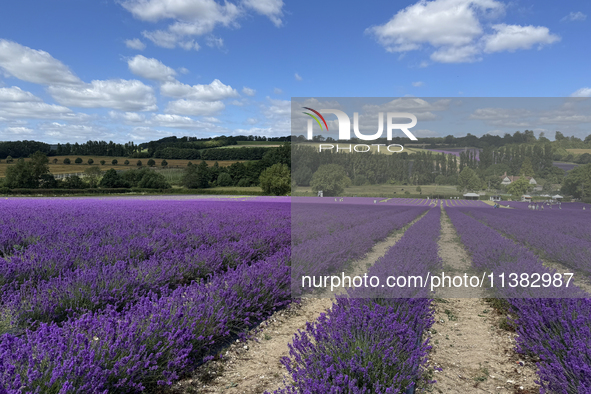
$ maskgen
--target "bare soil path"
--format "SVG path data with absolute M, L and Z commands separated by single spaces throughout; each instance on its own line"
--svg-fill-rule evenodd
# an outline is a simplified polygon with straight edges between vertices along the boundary
M 472 293 L 462 293 L 463 298 L 441 298 L 434 301 L 435 321 L 430 333 L 432 349 L 429 356 L 429 366 L 443 369 L 434 373 L 432 378 L 438 382 L 426 389 L 431 392 L 446 393 L 539 393 L 539 386 L 534 383 L 536 367 L 531 361 L 520 357 L 514 351 L 516 334 L 499 328 L 505 316 L 499 316 L 491 306 L 486 303 L 477 290 Z M 471 272 L 471 261 L 447 215 L 443 210 L 441 236 L 439 240 L 439 254 L 443 261 L 443 271 L 448 275 L 458 275 Z
M 315 322 L 319 315 L 330 309 L 334 299 L 330 294 L 323 298 L 302 298 L 300 303 L 294 303 L 285 309 L 277 312 L 250 332 L 249 340 L 235 342 L 226 349 L 221 359 L 213 360 L 198 368 L 192 376 L 174 385 L 169 392 L 176 394 L 201 393 L 258 394 L 284 387 L 284 379 L 289 380 L 284 367 L 281 363 L 281 358 L 289 355 L 288 345 L 297 331 L 305 329 L 307 322 Z M 364 258 L 352 263 L 347 275 L 362 275 L 399 240 L 408 228 L 422 218 L 426 214 L 422 214 L 402 229 L 393 233 L 383 241 L 374 245 Z

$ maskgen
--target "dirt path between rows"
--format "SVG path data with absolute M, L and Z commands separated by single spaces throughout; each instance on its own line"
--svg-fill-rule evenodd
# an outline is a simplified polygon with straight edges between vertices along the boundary
M 537 378 L 535 365 L 529 360 L 520 357 L 514 352 L 515 342 L 515 334 L 499 327 L 505 316 L 499 316 L 482 298 L 478 288 L 472 293 L 462 293 L 463 297 L 470 296 L 475 298 L 437 298 L 434 303 L 435 323 L 429 333 L 432 347 L 429 357 L 429 366 L 443 370 L 434 372 L 433 379 L 438 382 L 426 389 L 431 392 L 446 393 L 539 393 L 539 386 L 533 382 Z M 472 272 L 470 257 L 467 253 L 447 215 L 442 211 L 442 229 L 439 241 L 439 254 L 443 261 L 443 270 L 446 275 L 461 275 Z
M 334 296 L 323 298 L 302 298 L 300 303 L 294 303 L 285 309 L 277 312 L 250 332 L 250 339 L 233 343 L 224 353 L 221 359 L 211 361 L 196 370 L 192 376 L 174 385 L 169 392 L 176 394 L 201 393 L 253 394 L 260 394 L 266 391 L 273 391 L 284 386 L 284 379 L 288 379 L 285 368 L 281 363 L 281 358 L 289 355 L 288 345 L 297 331 L 305 329 L 307 322 L 313 322 L 333 305 Z M 363 274 L 399 240 L 407 229 L 423 217 L 425 213 L 374 246 L 363 259 L 353 262 L 346 274 L 351 276 Z

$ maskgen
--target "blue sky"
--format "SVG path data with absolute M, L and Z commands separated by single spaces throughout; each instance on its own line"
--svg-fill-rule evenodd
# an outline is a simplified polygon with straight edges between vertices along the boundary
M 60 0 L 44 1 L 22 0 L 3 4 L 0 13 L 0 140 L 34 139 L 52 143 L 96 140 L 141 142 L 172 135 L 182 136 L 249 135 L 281 136 L 290 134 L 290 97 L 548 97 L 591 96 L 590 43 L 591 1 L 475 0 L 389 1 L 376 0 L 368 2 L 334 1 L 230 0 L 221 3 L 213 0 Z M 590 129 L 591 117 L 581 113 L 574 134 Z

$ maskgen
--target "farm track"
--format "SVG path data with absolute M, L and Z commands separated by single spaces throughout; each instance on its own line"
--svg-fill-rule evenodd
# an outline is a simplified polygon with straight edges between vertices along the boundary
M 326 298 L 302 298 L 300 303 L 293 303 L 285 309 L 278 311 L 257 327 L 250 331 L 250 338 L 245 341 L 238 341 L 230 345 L 221 359 L 208 362 L 196 370 L 190 378 L 181 381 L 173 386 L 168 392 L 172 394 L 207 393 L 246 394 L 259 394 L 280 388 L 290 379 L 280 359 L 289 355 L 288 345 L 299 330 L 304 330 L 307 322 L 313 323 L 323 313 L 330 309 L 334 300 L 334 295 L 326 294 Z M 374 246 L 363 259 L 353 262 L 346 275 L 362 275 L 400 239 L 408 228 L 426 215 L 427 211 L 402 228 Z
M 504 316 L 500 316 L 485 302 L 480 293 L 476 292 L 471 294 L 462 292 L 462 296 L 470 295 L 474 298 L 439 298 L 434 301 L 435 322 L 430 332 L 430 343 L 433 348 L 429 355 L 429 367 L 434 368 L 441 368 L 441 371 L 435 371 L 432 378 L 438 382 L 427 389 L 431 392 L 446 393 L 539 393 L 539 386 L 533 382 L 537 378 L 535 364 L 520 357 L 514 351 L 516 334 L 498 328 Z M 442 210 L 441 235 L 439 242 L 439 254 L 443 261 L 443 271 L 448 275 L 458 275 L 472 272 L 471 260 L 446 213 Z M 524 361 L 524 366 L 519 365 L 519 361 Z

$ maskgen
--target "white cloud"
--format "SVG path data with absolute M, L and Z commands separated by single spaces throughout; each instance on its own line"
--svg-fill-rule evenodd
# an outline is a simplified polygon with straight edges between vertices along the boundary
M 124 0 L 120 4 L 135 17 L 141 20 L 154 22 L 162 20 L 172 20 L 166 31 L 160 30 L 142 32 L 144 37 L 153 41 L 156 45 L 167 48 L 173 48 L 178 45 L 185 48 L 189 47 L 188 42 L 183 39 L 188 36 L 201 36 L 211 33 L 217 26 L 232 27 L 239 27 L 237 20 L 250 9 L 262 15 L 266 16 L 278 27 L 282 25 L 282 16 L 283 0 L 243 0 L 240 6 L 226 0 L 221 4 L 213 0 Z M 207 44 L 218 46 L 223 43 L 211 41 Z M 198 49 L 198 45 L 194 44 L 191 48 Z M 184 45 L 179 44 L 184 41 Z
M 414 129 L 413 127 L 412 132 L 413 134 L 418 137 L 424 137 L 422 138 L 432 137 L 436 137 L 441 135 L 437 132 L 432 130 L 426 129 Z
M 171 114 L 156 114 L 151 117 L 150 123 L 156 126 L 164 127 L 177 128 L 187 128 L 196 129 L 211 128 L 218 127 L 212 124 L 220 121 L 213 118 L 208 118 L 214 120 L 213 122 L 212 121 L 202 122 L 191 118 L 187 116 L 183 116 Z
M 428 1 L 423 0 L 400 11 L 386 24 L 369 28 L 366 31 L 375 35 L 377 39 L 389 52 L 402 52 L 419 49 L 424 44 L 429 44 L 436 47 L 443 46 L 466 46 L 482 34 L 482 28 L 478 17 L 482 14 L 497 14 L 503 10 L 503 4 L 494 0 L 442 0 Z
M 138 55 L 128 61 L 128 66 L 131 72 L 144 78 L 163 82 L 166 81 L 172 81 L 176 75 L 175 71 L 158 60 L 153 58 L 147 58 L 141 55 Z
M 145 121 L 145 116 L 142 114 L 135 112 L 126 112 L 122 113 L 122 112 L 111 111 L 110 110 L 109 115 L 112 119 L 118 120 L 122 120 L 126 123 L 140 123 Z
M 186 40 L 188 41 L 183 41 L 178 43 L 179 46 L 185 50 L 188 51 L 193 49 L 197 51 L 198 50 L 200 49 L 200 45 L 196 42 L 193 40 Z
M 243 87 L 242 92 L 244 94 L 251 97 L 255 95 L 257 90 L 246 87 Z
M 591 97 L 591 88 L 587 87 L 583 87 L 585 88 L 581 88 L 571 94 L 571 97 Z
M 204 117 L 203 120 L 207 121 L 205 122 L 216 123 L 223 123 L 218 118 L 212 117 Z
M 125 40 L 125 44 L 128 48 L 133 49 L 139 50 L 143 50 L 147 47 L 146 46 L 142 41 L 137 38 L 133 39 L 129 39 Z
M 180 67 L 178 70 L 179 73 L 184 74 L 188 74 L 190 72 L 187 68 L 183 67 Z
M 481 59 L 478 55 L 480 51 L 477 47 L 470 45 L 465 46 L 457 47 L 445 47 L 440 49 L 436 51 L 431 54 L 430 58 L 434 61 L 442 63 L 460 63 L 480 61 Z
M 211 36 L 210 36 L 206 38 L 206 45 L 208 45 L 210 47 L 215 47 L 220 48 L 220 49 L 224 47 L 224 42 L 222 38 Z
M 274 88 L 274 94 L 279 95 L 281 95 L 283 93 L 282 89 L 278 88 Z
M 106 128 L 85 124 L 74 124 L 66 123 L 52 122 L 50 123 L 44 123 L 39 125 L 39 129 L 41 130 L 45 137 L 57 142 L 87 141 L 90 140 L 111 140 L 117 135 Z
M 176 47 L 178 39 L 177 35 L 165 31 L 158 30 L 154 31 L 143 31 L 142 34 L 143 36 L 151 41 L 156 45 L 165 48 L 172 49 Z
M 579 12 L 571 12 L 567 15 L 561 19 L 561 22 L 570 21 L 582 21 L 586 20 L 587 16 L 588 15 L 581 13 L 583 12 L 577 11 Z
M 405 52 L 427 48 L 431 51 L 431 61 L 446 63 L 464 63 L 482 60 L 481 54 L 503 51 L 513 52 L 518 49 L 529 49 L 536 45 L 540 48 L 544 45 L 550 44 L 560 39 L 557 35 L 551 34 L 548 28 L 541 26 L 525 26 L 501 24 L 492 25 L 486 33 L 485 28 L 489 24 L 482 22 L 503 16 L 505 9 L 504 3 L 496 0 L 419 0 L 418 2 L 401 10 L 385 24 L 368 28 L 365 32 L 375 36 L 378 42 L 389 52 Z M 420 67 L 427 67 L 427 63 L 423 62 Z
M 169 131 L 156 130 L 150 127 L 142 126 L 133 128 L 131 132 L 127 134 L 127 139 L 139 142 L 143 142 L 157 140 L 162 138 L 167 137 L 173 136 L 173 133 Z
M 291 116 L 291 101 L 285 100 L 272 99 L 268 96 L 267 99 L 271 105 L 265 106 L 264 112 L 267 118 L 272 118 L 281 117 L 286 119 Z
M 0 68 L 9 75 L 24 81 L 41 84 L 78 84 L 82 81 L 70 71 L 69 68 L 46 52 L 39 50 L 35 50 L 11 41 L 0 39 Z
M 50 119 L 71 118 L 76 116 L 69 108 L 57 105 L 44 103 L 40 98 L 33 95 L 32 93 L 22 90 L 18 87 L 12 87 L 8 88 L 0 88 L 0 117 L 8 119 L 25 119 L 29 118 L 44 119 Z
M 420 87 L 424 86 L 424 82 L 420 81 L 416 81 L 418 82 L 412 82 L 412 86 L 415 87 Z
M 164 19 L 174 19 L 190 21 L 196 24 L 203 23 L 203 29 L 209 29 L 208 32 L 218 23 L 226 24 L 232 21 L 239 13 L 238 6 L 227 2 L 223 5 L 217 3 L 213 0 L 126 0 L 121 3 L 123 7 L 133 14 L 137 18 L 141 20 L 153 22 Z
M 155 96 L 152 88 L 137 80 L 120 80 L 95 80 L 88 84 L 68 86 L 49 86 L 48 91 L 60 104 L 74 107 L 95 108 L 111 108 L 126 111 L 153 111 L 157 109 Z
M 164 83 L 160 88 L 161 94 L 168 97 L 190 99 L 194 100 L 215 101 L 239 96 L 237 91 L 230 86 L 224 84 L 216 78 L 213 82 L 208 85 L 190 85 L 184 84 L 178 81 Z
M 245 6 L 254 10 L 260 14 L 267 16 L 274 24 L 276 27 L 280 27 L 282 23 L 281 17 L 283 16 L 282 8 L 284 4 L 282 0 L 244 0 L 243 3 Z
M 499 24 L 491 26 L 497 32 L 483 37 L 484 43 L 484 51 L 488 53 L 503 51 L 507 51 L 512 52 L 519 49 L 528 49 L 537 44 L 540 48 L 545 44 L 551 44 L 560 40 L 558 36 L 550 33 L 548 28 L 541 26 L 524 26 L 514 25 Z
M 203 116 L 213 115 L 219 112 L 225 108 L 224 102 L 218 101 L 202 101 L 181 99 L 181 100 L 172 101 L 168 103 L 166 110 L 167 113 L 182 115 Z
M 42 100 L 31 93 L 26 91 L 21 90 L 19 87 L 14 86 L 9 88 L 0 88 L 0 102 L 41 102 Z
M 245 122 L 245 124 L 252 125 L 256 124 L 260 121 L 256 118 L 247 118 Z
M 0 140 L 9 139 L 15 137 L 29 136 L 33 134 L 34 130 L 27 127 L 17 126 L 13 126 L 11 127 L 7 127 L 1 130 L 0 131 Z M 22 137 L 17 139 L 23 139 Z
M 212 32 L 217 25 L 227 26 L 237 26 L 235 21 L 241 14 L 240 9 L 234 4 L 226 2 L 222 5 L 212 0 L 126 0 L 121 5 L 139 19 L 152 22 L 172 18 L 175 22 L 168 26 L 168 31 L 157 30 L 152 32 L 144 31 L 143 36 L 149 39 L 159 46 L 167 48 L 173 48 L 187 36 L 200 36 Z M 199 49 L 193 43 L 192 48 Z M 185 41 L 185 49 L 189 46 Z
M 297 81 L 301 81 L 304 79 L 297 73 L 295 73 L 295 78 Z

